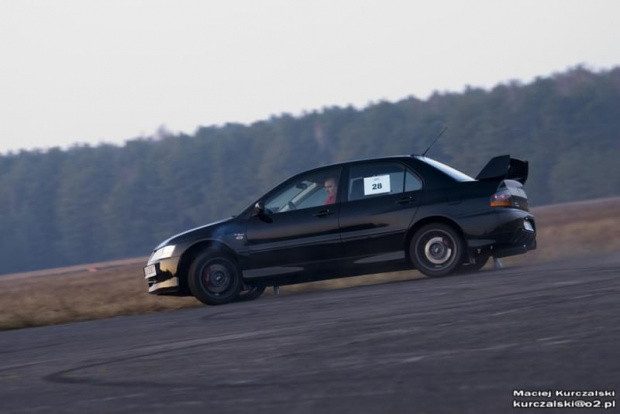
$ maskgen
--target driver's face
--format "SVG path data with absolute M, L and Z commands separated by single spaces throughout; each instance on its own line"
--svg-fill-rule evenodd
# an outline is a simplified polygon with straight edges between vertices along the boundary
M 336 192 L 336 188 L 335 181 L 332 179 L 327 179 L 324 185 L 327 195 L 334 195 Z

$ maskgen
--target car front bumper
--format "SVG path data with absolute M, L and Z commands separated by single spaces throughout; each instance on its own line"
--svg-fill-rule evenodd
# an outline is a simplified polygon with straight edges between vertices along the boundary
M 171 257 L 173 258 L 162 259 L 156 262 L 147 265 L 144 269 L 144 275 L 149 287 L 149 293 L 154 294 L 174 294 L 180 291 L 179 279 L 177 273 L 180 257 Z

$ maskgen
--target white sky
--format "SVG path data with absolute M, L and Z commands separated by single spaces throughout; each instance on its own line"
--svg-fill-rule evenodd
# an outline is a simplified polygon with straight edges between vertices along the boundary
M 75 0 L 1 0 L 0 5 L 0 151 L 67 146 L 77 142 L 96 144 L 102 142 L 119 143 L 138 136 L 151 135 L 163 123 L 171 130 L 193 133 L 198 126 L 237 122 L 248 123 L 286 112 L 294 114 L 327 106 L 352 104 L 358 107 L 383 99 L 394 101 L 413 95 L 424 100 L 434 91 L 462 91 L 465 85 L 489 87 L 515 78 L 527 82 L 540 75 L 549 75 L 582 63 L 593 69 L 607 69 L 620 64 L 620 1 L 587 0 L 456 0 L 370 0 L 249 0 L 245 1 Z

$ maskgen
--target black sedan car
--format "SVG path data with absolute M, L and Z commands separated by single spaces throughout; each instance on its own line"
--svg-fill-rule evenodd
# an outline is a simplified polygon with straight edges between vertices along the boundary
M 143 271 L 151 294 L 194 295 L 202 303 L 213 305 L 258 298 L 267 286 L 276 286 L 349 276 L 414 268 L 428 276 L 444 276 L 459 271 L 475 271 L 483 267 L 490 256 L 499 257 L 521 254 L 536 248 L 536 227 L 533 215 L 528 212 L 528 201 L 523 186 L 528 176 L 528 163 L 506 155 L 493 158 L 475 179 L 428 157 L 411 155 L 353 161 L 319 168 L 301 173 L 281 183 L 235 217 L 204 226 L 173 236 L 156 247 Z

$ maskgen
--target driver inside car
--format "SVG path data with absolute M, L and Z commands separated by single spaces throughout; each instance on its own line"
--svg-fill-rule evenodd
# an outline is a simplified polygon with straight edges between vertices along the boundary
M 326 201 L 325 199 L 324 205 L 327 205 L 334 204 L 336 200 L 337 191 L 337 187 L 335 179 L 332 177 L 330 177 L 325 180 L 324 186 L 327 196 Z

